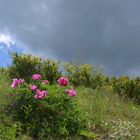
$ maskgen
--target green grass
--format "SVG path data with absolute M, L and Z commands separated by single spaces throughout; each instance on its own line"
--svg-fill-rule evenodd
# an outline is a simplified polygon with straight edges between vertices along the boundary
M 135 125 L 138 130 L 136 130 L 137 135 L 139 135 L 138 137 L 140 140 L 140 106 L 136 105 L 133 103 L 129 101 L 125 101 L 115 94 L 110 91 L 104 89 L 98 90 L 94 90 L 83 87 L 79 87 L 78 90 L 79 94 L 78 99 L 79 107 L 81 107 L 82 111 L 86 113 L 87 118 L 89 118 L 89 123 L 91 124 L 90 128 L 94 130 L 92 131 L 99 133 L 99 134 L 101 137 L 107 135 L 105 134 L 109 134 L 113 133 L 112 126 L 114 126 L 114 122 L 118 122 L 119 120 L 123 121 L 130 122 Z
M 16 139 L 17 129 L 18 125 L 17 127 L 17 122 L 14 122 L 12 118 L 12 114 L 7 114 L 8 108 L 7 106 L 10 104 L 12 104 L 14 100 L 14 95 L 13 95 L 14 93 L 12 89 L 10 87 L 10 81 L 7 75 L 0 73 L 0 140 L 14 140 Z M 22 135 L 16 140 L 31 140 L 31 138 L 24 135 Z
M 77 99 L 79 107 L 79 108 L 83 114 L 87 117 L 88 121 L 88 126 L 89 136 L 91 132 L 92 132 L 98 135 L 97 139 L 101 139 L 106 136 L 114 133 L 113 126 L 117 128 L 115 129 L 120 129 L 120 128 L 117 124 L 117 122 L 131 122 L 137 129 L 130 127 L 130 133 L 136 133 L 138 137 L 134 139 L 140 140 L 140 106 L 136 105 L 132 102 L 128 101 L 125 101 L 122 99 L 117 95 L 113 93 L 111 89 L 105 88 L 94 90 L 87 88 L 83 87 L 79 87 L 77 88 L 78 94 Z M 15 122 L 12 118 L 12 114 L 6 114 L 7 110 L 6 106 L 14 101 L 14 92 L 10 87 L 10 81 L 6 75 L 4 74 L 0 74 L 0 140 L 31 140 L 31 137 L 27 136 L 23 134 L 18 134 L 21 136 L 17 138 L 15 137 L 18 133 L 17 130 L 19 122 Z

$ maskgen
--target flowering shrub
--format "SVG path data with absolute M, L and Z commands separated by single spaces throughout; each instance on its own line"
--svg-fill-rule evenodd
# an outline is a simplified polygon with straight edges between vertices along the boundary
M 33 137 L 34 138 L 39 138 L 39 139 L 54 137 L 65 137 L 73 135 L 77 135 L 80 129 L 84 127 L 84 123 L 85 121 L 82 117 L 80 111 L 77 106 L 76 103 L 75 97 L 77 94 L 76 90 L 69 85 L 68 84 L 68 79 L 64 77 L 59 78 L 58 80 L 58 84 L 54 85 L 50 85 L 48 81 L 43 79 L 41 79 L 41 75 L 37 74 L 36 74 L 32 76 L 32 83 L 28 84 L 25 82 L 20 87 L 17 83 L 18 80 L 13 79 L 13 83 L 11 83 L 17 85 L 13 88 L 16 88 L 17 86 L 18 104 L 15 109 L 17 112 L 16 120 L 17 118 L 23 125 L 23 131 L 27 133 Z

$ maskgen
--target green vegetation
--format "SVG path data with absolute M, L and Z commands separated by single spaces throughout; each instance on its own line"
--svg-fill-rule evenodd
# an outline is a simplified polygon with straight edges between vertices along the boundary
M 12 53 L 11 56 L 12 60 L 12 64 L 8 69 L 8 73 L 11 79 L 12 78 L 21 78 L 25 79 L 26 82 L 29 82 L 31 80 L 31 76 L 36 73 L 40 73 L 43 77 L 48 79 L 51 84 L 52 84 L 61 76 L 61 72 L 59 72 L 59 62 L 53 61 L 48 59 L 46 60 L 42 60 L 41 58 L 30 55 L 24 54 L 20 55 L 16 53 Z
M 93 131 L 91 132 L 95 132 L 100 135 L 98 136 L 108 137 L 114 134 L 115 133 L 115 129 L 119 129 L 120 132 L 122 130 L 118 135 L 124 135 L 121 139 L 124 140 L 125 133 L 123 133 L 127 130 L 124 130 L 123 131 L 120 126 L 117 126 L 118 122 L 122 122 L 124 121 L 127 123 L 131 122 L 137 129 L 134 129 L 132 126 L 127 132 L 128 134 L 129 132 L 131 136 L 130 137 L 140 134 L 140 107 L 139 105 L 135 105 L 133 102 L 129 101 L 125 101 L 118 96 L 118 95 L 113 93 L 111 90 L 112 89 L 103 88 L 99 90 L 93 90 L 89 88 L 81 87 L 79 87 L 78 90 L 79 95 L 78 96 L 78 101 L 79 107 L 81 107 L 85 113 L 89 121 L 89 129 Z M 127 137 L 126 137 L 127 140 L 129 138 Z M 116 128 L 112 128 L 115 127 L 116 127 Z M 121 128 L 118 128 L 117 127 L 119 127 Z
M 86 121 L 82 115 L 76 103 L 75 99 L 69 97 L 64 91 L 64 87 L 60 87 L 57 85 L 48 85 L 50 84 L 45 85 L 41 85 L 39 81 L 35 81 L 35 83 L 39 82 L 38 83 L 39 90 L 43 91 L 47 90 L 47 94 L 45 98 L 43 97 L 40 99 L 35 99 L 34 97 L 36 92 L 35 91 L 31 91 L 28 85 L 24 85 L 26 86 L 21 88 L 21 87 L 17 89 L 19 94 L 17 94 L 17 106 L 13 107 L 13 109 L 17 114 L 14 118 L 19 121 L 23 124 L 21 128 L 22 128 L 23 132 L 35 138 L 44 139 L 42 138 L 51 139 L 51 137 L 56 138 L 66 138 L 74 135 L 75 136 L 78 134 L 79 130 L 83 129 L 86 125 L 85 121 Z
M 65 75 L 69 78 L 71 83 L 70 87 L 74 86 L 77 91 L 77 96 L 71 99 L 64 95 L 62 99 L 60 96 L 64 89 L 59 89 L 56 83 L 57 79 L 61 76 L 61 72 L 59 70 L 59 63 L 51 60 L 43 61 L 39 58 L 41 64 L 39 68 L 33 65 L 33 68 L 28 67 L 23 70 L 24 66 L 30 64 L 30 59 L 26 61 L 16 65 L 16 60 L 10 68 L 4 69 L 0 69 L 0 140 L 28 140 L 37 139 L 42 140 L 47 139 L 51 140 L 56 139 L 84 140 L 88 139 L 103 140 L 140 140 L 140 82 L 139 78 L 131 78 L 124 76 L 116 78 L 117 77 L 108 77 L 101 73 L 95 70 L 91 65 L 87 64 L 65 64 Z M 59 93 L 55 96 L 49 96 L 38 103 L 33 101 L 30 97 L 31 93 L 27 87 L 29 87 L 28 82 L 26 84 L 26 88 L 24 87 L 17 90 L 10 88 L 10 86 L 12 79 L 10 78 L 26 78 L 26 74 L 28 77 L 27 81 L 31 81 L 30 77 L 35 73 L 38 73 L 38 70 L 47 80 L 52 81 L 50 86 L 42 87 L 40 86 L 41 90 L 45 88 L 54 95 L 56 92 Z M 29 107 L 34 108 L 35 109 L 30 112 Z M 54 119 L 51 124 L 50 118 Z M 27 101 L 27 97 L 30 101 L 26 102 L 23 101 Z M 25 113 L 26 108 L 29 112 Z M 29 102 L 33 106 L 29 106 Z M 24 110 L 20 110 L 20 106 Z M 74 113 L 78 111 L 78 115 Z M 54 129 L 59 128 L 58 131 Z M 24 59 L 27 57 L 24 55 Z M 40 106 L 41 108 L 35 107 Z M 22 73 L 21 69 L 24 71 Z M 46 108 L 46 104 L 48 105 Z

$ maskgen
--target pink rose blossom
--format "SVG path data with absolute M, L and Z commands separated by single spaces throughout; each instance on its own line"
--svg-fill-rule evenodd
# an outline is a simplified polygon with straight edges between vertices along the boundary
M 11 88 L 16 88 L 18 85 L 23 83 L 24 81 L 24 79 L 19 79 L 19 80 L 15 78 L 14 80 L 13 78 L 13 81 L 11 85 Z
M 30 90 L 32 91 L 36 91 L 37 90 L 37 86 L 35 85 L 30 85 Z
M 40 99 L 44 98 L 47 94 L 47 91 L 43 90 L 44 91 L 36 90 L 36 95 L 34 96 L 36 99 Z
M 61 86 L 67 86 L 68 84 L 68 79 L 66 77 L 62 77 L 58 80 L 58 84 Z
M 45 85 L 49 82 L 46 80 L 42 80 L 42 84 Z
M 76 90 L 72 89 L 66 89 L 65 92 L 69 95 L 67 96 L 73 97 L 77 95 L 77 94 Z
M 33 80 L 39 80 L 41 77 L 41 75 L 39 74 L 34 74 L 32 77 Z
M 11 88 L 16 88 L 18 84 L 18 79 L 13 79 L 13 81 L 11 85 Z
M 19 79 L 18 82 L 18 84 L 20 84 L 24 83 L 24 79 Z

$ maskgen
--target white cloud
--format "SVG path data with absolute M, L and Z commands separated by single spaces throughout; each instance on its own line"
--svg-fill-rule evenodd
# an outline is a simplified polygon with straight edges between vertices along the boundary
M 2 34 L 0 34 L 0 49 L 4 50 L 5 51 L 12 50 L 12 47 L 15 43 L 16 42 L 12 39 L 10 35 Z

